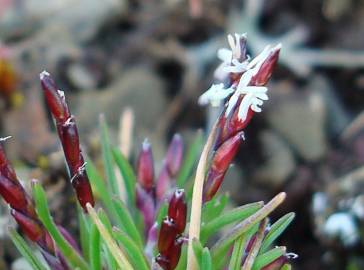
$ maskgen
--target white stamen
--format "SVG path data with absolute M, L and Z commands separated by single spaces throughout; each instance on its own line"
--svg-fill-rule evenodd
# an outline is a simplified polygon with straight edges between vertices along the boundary
M 221 82 L 220 84 L 213 84 L 205 93 L 201 95 L 198 101 L 199 105 L 206 105 L 210 103 L 211 105 L 216 107 L 220 105 L 221 101 L 228 97 L 231 93 L 235 91 L 234 89 L 230 88 L 224 88 L 224 86 Z

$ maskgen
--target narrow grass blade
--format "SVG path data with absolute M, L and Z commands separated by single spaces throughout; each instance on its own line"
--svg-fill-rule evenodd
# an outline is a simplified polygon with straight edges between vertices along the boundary
M 254 203 L 248 204 L 238 207 L 234 209 L 224 213 L 218 217 L 207 223 L 202 225 L 201 232 L 201 242 L 204 243 L 208 240 L 208 238 L 215 234 L 219 230 L 223 227 L 227 225 L 232 224 L 238 221 L 245 219 L 258 211 L 263 206 L 263 202 L 258 202 Z
M 261 253 L 266 251 L 273 242 L 280 236 L 293 220 L 296 214 L 292 213 L 288 213 L 275 222 L 271 227 L 262 244 L 261 251 L 260 250 Z
M 134 266 L 134 269 L 143 270 L 149 270 L 151 266 L 149 266 L 146 258 L 141 247 L 137 246 L 132 238 L 131 238 L 126 234 L 122 231 L 116 228 L 113 228 L 113 235 L 115 239 L 119 242 L 124 249 L 128 256 L 132 265 Z
M 21 254 L 28 262 L 34 270 L 47 270 L 47 269 L 42 263 L 34 254 L 34 250 L 30 247 L 28 245 L 25 241 L 17 232 L 14 228 L 9 228 L 9 235 L 12 241 L 17 248 Z
M 186 270 L 187 268 L 187 247 L 188 246 L 184 245 L 183 244 L 181 254 L 177 267 L 176 266 L 175 270 Z
M 135 208 L 135 193 L 136 177 L 135 175 L 132 167 L 128 161 L 123 155 L 119 149 L 117 148 L 112 148 L 112 154 L 115 161 L 121 173 L 122 177 L 124 181 L 125 189 L 127 193 L 128 202 L 128 206 L 131 210 Z
M 177 187 L 182 188 L 183 188 L 185 184 L 189 178 L 201 152 L 203 145 L 203 135 L 201 131 L 199 131 L 196 136 L 196 137 L 189 148 L 185 157 L 180 171 L 177 177 Z
M 102 269 L 101 258 L 101 246 L 100 235 L 98 229 L 95 224 L 92 224 L 90 230 L 90 234 L 89 241 L 90 239 L 89 246 L 89 254 L 91 270 L 100 270 Z
M 108 128 L 105 119 L 103 115 L 100 115 L 100 127 L 101 141 L 102 151 L 103 163 L 105 171 L 108 184 L 109 191 L 109 196 L 114 195 L 120 198 L 120 192 L 117 180 L 115 174 L 112 153 L 111 154 L 110 140 L 109 142 Z
M 35 202 L 36 210 L 39 217 L 41 221 L 56 243 L 57 246 L 70 264 L 74 269 L 78 268 L 82 270 L 87 270 L 90 268 L 85 261 L 78 253 L 68 242 L 59 231 L 56 226 L 51 216 L 49 211 L 45 193 L 43 189 L 39 183 L 34 180 L 32 184 L 33 191 L 33 195 Z
M 231 245 L 239 236 L 247 231 L 255 225 L 266 217 L 284 201 L 286 194 L 282 192 L 276 196 L 269 202 L 263 207 L 253 214 L 235 226 L 215 244 L 212 249 L 212 253 L 213 257 L 217 256 L 221 256 L 221 252 L 227 249 L 227 247 Z
M 83 211 L 84 210 L 79 207 L 77 207 L 78 212 L 78 216 L 80 232 L 80 237 L 81 249 L 84 257 L 86 261 L 89 261 L 89 242 L 90 244 L 89 235 L 90 237 L 89 230 L 89 224 L 87 224 L 87 218 L 84 213 Z
M 230 259 L 229 268 L 227 269 L 232 270 L 240 270 L 242 262 L 242 258 L 244 251 L 245 246 L 248 239 L 247 234 L 243 234 L 234 242 L 233 251 Z
M 143 247 L 143 242 L 142 237 L 135 224 L 128 210 L 124 204 L 120 199 L 113 199 L 114 206 L 117 213 L 119 215 L 119 219 L 122 223 L 123 228 L 126 233 L 133 239 L 135 243 L 137 243 L 139 247 Z
M 112 198 L 109 193 L 106 187 L 106 183 L 105 182 L 97 171 L 97 170 L 91 160 L 88 160 L 86 164 L 86 169 L 90 180 L 92 184 L 97 190 L 100 196 L 102 202 L 107 212 L 111 215 L 112 219 L 118 226 L 122 227 L 122 220 L 120 220 L 120 216 L 117 214 Z
M 202 218 L 202 223 L 206 223 L 217 217 L 221 214 L 225 207 L 228 201 L 229 197 L 227 194 L 224 194 L 220 196 L 215 196 L 214 198 L 203 205 L 202 211 L 202 215 L 201 220 Z
M 203 250 L 202 254 L 201 269 L 202 270 L 212 270 L 212 264 L 211 255 L 209 250 L 206 246 Z
M 264 253 L 257 256 L 252 268 L 252 270 L 259 270 L 261 269 L 275 260 L 281 256 L 283 256 L 284 255 L 286 251 L 285 247 L 277 247 L 273 249 L 272 249 L 269 251 Z
M 97 227 L 103 240 L 104 240 L 109 250 L 113 256 L 117 263 L 120 268 L 124 270 L 132 270 L 133 268 L 127 258 L 123 251 L 121 250 L 112 237 L 108 231 L 105 226 L 99 218 L 97 214 L 90 204 L 87 204 L 87 208 L 91 218 L 94 223 Z

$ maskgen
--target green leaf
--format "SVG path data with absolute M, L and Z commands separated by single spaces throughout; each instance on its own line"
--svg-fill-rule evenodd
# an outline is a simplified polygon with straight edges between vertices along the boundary
M 21 254 L 28 262 L 34 270 L 47 270 L 47 269 L 42 263 L 34 254 L 34 248 L 29 247 L 27 243 L 25 241 L 17 232 L 14 228 L 10 228 L 9 230 L 9 234 L 12 241 L 15 245 Z
M 182 248 L 181 254 L 177 267 L 176 266 L 175 270 L 186 270 L 187 266 L 187 245 L 183 245 Z
M 87 217 L 85 216 L 82 208 L 78 206 L 77 208 L 78 212 L 78 216 L 80 233 L 80 237 L 81 249 L 84 257 L 88 262 L 89 260 L 89 241 L 90 243 L 89 235 L 90 237 L 89 230 L 89 225 L 87 221 Z
M 120 197 L 120 192 L 118 183 L 115 174 L 112 154 L 111 151 L 107 124 L 103 115 L 101 115 L 100 118 L 100 125 L 101 141 L 102 151 L 103 163 L 105 171 L 108 184 L 109 194 L 108 193 L 109 196 L 116 195 L 119 199 Z
M 96 186 L 96 189 L 107 212 L 111 215 L 112 219 L 118 226 L 122 227 L 123 220 L 121 219 L 116 210 L 114 204 L 110 195 L 106 187 L 106 183 L 103 180 L 100 174 L 98 173 L 96 168 L 91 160 L 88 160 L 86 164 L 86 170 L 88 174 L 90 181 L 95 188 Z
M 232 270 L 240 270 L 244 251 L 247 240 L 247 234 L 244 234 L 240 236 L 234 243 L 233 251 L 230 259 L 229 268 L 227 269 Z
M 107 237 L 104 237 L 105 233 L 104 233 L 102 237 L 103 242 L 106 247 L 104 250 L 108 263 L 109 266 L 112 266 L 111 270 L 112 269 L 116 269 L 118 264 L 112 251 L 108 241 Z M 110 238 L 112 234 L 112 225 L 109 219 L 104 210 L 100 208 L 97 213 L 99 219 L 102 223 L 103 224 L 105 229 L 106 229 L 106 235 L 107 233 Z M 97 225 L 96 223 L 93 224 Z
M 280 236 L 293 220 L 296 214 L 292 213 L 288 213 L 275 222 L 271 227 L 268 233 L 264 239 L 260 252 L 261 253 L 265 252 L 274 241 Z
M 123 178 L 128 200 L 128 205 L 130 209 L 134 209 L 136 200 L 135 197 L 135 193 L 136 177 L 133 168 L 118 148 L 112 148 L 112 151 L 113 157 L 118 167 Z
M 107 249 L 111 254 L 114 258 L 116 262 L 118 267 L 124 270 L 131 270 L 133 269 L 124 252 L 117 244 L 113 238 L 110 232 L 111 228 L 110 229 L 111 224 L 106 215 L 105 212 L 100 209 L 99 214 L 97 214 L 94 208 L 89 204 L 86 205 L 90 217 L 93 222 L 97 227 L 99 231 L 101 238 L 107 247 Z M 110 258 L 109 253 L 106 253 L 106 258 Z M 110 265 L 110 260 L 107 260 L 109 267 Z M 113 265 L 111 269 L 117 269 Z
M 276 196 L 269 202 L 256 212 L 236 225 L 231 229 L 218 241 L 215 244 L 212 248 L 212 258 L 222 256 L 222 252 L 226 250 L 238 237 L 249 230 L 259 222 L 265 218 L 283 202 L 286 196 L 286 193 L 281 193 Z
M 197 260 L 198 264 L 201 270 L 202 268 L 203 270 L 202 265 L 202 261 L 203 247 L 199 240 L 195 238 L 192 241 L 192 245 L 195 256 Z
M 134 269 L 143 270 L 149 270 L 151 266 L 149 266 L 146 258 L 144 255 L 143 251 L 140 246 L 137 246 L 133 240 L 126 234 L 122 231 L 116 228 L 113 228 L 113 235 L 115 239 L 119 242 L 127 254 Z
M 185 184 L 189 178 L 196 163 L 200 155 L 204 143 L 203 139 L 203 135 L 201 131 L 197 133 L 196 137 L 189 148 L 186 155 L 176 181 L 177 187 L 182 188 L 186 185 Z
M 211 255 L 208 248 L 206 247 L 203 249 L 202 256 L 201 269 L 204 270 L 212 270 L 212 264 Z
M 119 215 L 119 219 L 122 223 L 122 227 L 125 232 L 130 236 L 139 247 L 143 247 L 143 242 L 142 237 L 137 228 L 128 210 L 124 204 L 120 199 L 113 199 L 114 205 L 115 208 L 118 215 Z
M 102 269 L 101 258 L 101 247 L 100 234 L 96 225 L 92 223 L 91 227 L 89 240 L 90 238 L 89 247 L 89 256 L 90 260 L 91 270 L 98 270 Z
M 38 216 L 41 221 L 56 243 L 57 246 L 60 250 L 63 255 L 67 260 L 67 261 L 74 269 L 78 268 L 82 270 L 88 270 L 89 267 L 82 257 L 78 253 L 68 242 L 59 231 L 54 223 L 49 211 L 45 193 L 41 185 L 37 182 L 33 182 L 33 196 L 35 201 L 35 205 Z
M 210 237 L 223 227 L 241 220 L 245 219 L 258 211 L 262 207 L 263 203 L 261 202 L 253 203 L 238 207 L 222 214 L 218 217 L 211 221 L 207 223 L 202 225 L 201 230 L 201 234 L 200 238 L 202 243 L 206 243 L 209 237 Z
M 201 216 L 202 223 L 206 223 L 217 217 L 221 214 L 225 207 L 228 201 L 229 197 L 226 193 L 222 195 L 213 197 L 212 200 L 209 201 L 203 205 L 202 212 L 202 218 Z
M 259 270 L 261 269 L 275 260 L 281 256 L 283 256 L 285 253 L 285 247 L 277 247 L 273 249 L 272 249 L 267 252 L 264 253 L 257 256 L 252 268 L 252 270 Z

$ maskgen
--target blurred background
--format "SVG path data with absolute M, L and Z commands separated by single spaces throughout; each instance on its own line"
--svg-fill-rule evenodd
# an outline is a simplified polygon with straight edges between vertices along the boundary
M 84 151 L 95 160 L 99 160 L 98 123 L 99 114 L 104 113 L 109 124 L 114 144 L 120 143 L 120 122 L 127 118 L 133 132 L 130 156 L 132 161 L 144 138 L 148 137 L 153 146 L 155 161 L 160 161 L 168 141 L 175 132 L 182 133 L 187 145 L 195 136 L 197 129 L 206 129 L 217 113 L 198 106 L 197 99 L 214 82 L 213 73 L 219 63 L 216 57 L 218 48 L 227 46 L 226 35 L 230 33 L 248 33 L 248 53 L 254 57 L 267 44 L 282 43 L 283 47 L 279 64 L 269 85 L 270 99 L 246 130 L 246 140 L 224 183 L 224 190 L 229 191 L 236 204 L 269 199 L 281 190 L 288 192 L 288 199 L 272 219 L 288 211 L 295 211 L 298 216 L 279 242 L 300 256 L 293 264 L 295 269 L 305 270 L 324 269 L 364 269 L 364 57 L 364 0 L 311 0 L 301 1 L 279 0 L 165 0 L 161 1 L 117 0 L 0 0 L 0 136 L 13 136 L 6 144 L 6 151 L 27 187 L 31 178 L 40 178 L 46 188 L 56 221 L 75 229 L 77 222 L 73 197 L 56 134 L 40 88 L 39 73 L 45 69 L 53 75 L 60 88 L 65 91 L 71 110 L 76 116 Z M 6 235 L 8 225 L 13 223 L 4 204 L 0 204 L 0 269 L 29 270 Z

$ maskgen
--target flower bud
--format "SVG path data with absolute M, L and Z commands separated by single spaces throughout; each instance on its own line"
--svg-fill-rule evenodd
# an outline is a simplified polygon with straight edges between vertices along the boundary
M 71 182 L 72 185 L 76 193 L 77 198 L 81 206 L 84 210 L 86 213 L 87 211 L 86 203 L 90 203 L 93 207 L 94 205 L 94 200 L 91 187 L 88 178 L 85 168 L 80 168 L 78 172 L 72 177 Z
M 172 246 L 173 245 L 176 238 L 178 232 L 177 231 L 176 225 L 173 219 L 166 217 L 162 222 L 159 235 L 158 242 L 158 248 L 159 252 L 163 255 L 169 254 L 169 250 Z
M 59 91 L 54 81 L 48 72 L 44 71 L 40 74 L 40 77 L 41 85 L 44 91 L 45 95 L 46 101 L 51 112 L 56 121 L 57 122 L 61 121 L 62 122 L 68 118 L 69 117 L 69 113 L 68 108 L 65 102 L 64 95 L 61 94 L 61 91 Z
M 181 238 L 177 238 L 174 242 L 173 245 L 169 251 L 169 253 L 167 257 L 169 259 L 170 263 L 170 268 L 168 269 L 175 269 L 178 263 L 180 258 L 183 241 Z
M 76 124 L 73 117 L 70 117 L 67 121 L 67 122 L 62 125 L 62 135 L 64 152 L 67 162 L 71 169 L 71 174 L 74 174 L 76 169 L 81 166 L 80 161 L 80 153 L 79 138 Z
M 136 204 L 138 208 L 141 212 L 144 220 L 144 230 L 146 237 L 148 234 L 150 229 L 153 225 L 154 224 L 155 212 L 156 211 L 155 207 L 155 203 L 154 199 L 153 190 L 150 192 L 148 192 L 142 188 L 138 183 L 136 186 Z
M 224 142 L 217 150 L 212 159 L 211 166 L 208 173 L 206 182 L 204 186 L 204 190 L 203 195 L 205 203 L 213 198 L 220 186 L 223 180 L 224 176 L 232 161 L 235 156 L 238 149 L 243 138 L 243 132 L 239 132 L 233 137 Z
M 158 264 L 163 270 L 167 270 L 171 269 L 170 266 L 170 261 L 164 256 L 160 254 L 158 254 L 155 259 L 155 260 Z
M 26 207 L 27 203 L 24 189 L 18 184 L 16 184 L 12 181 L 0 174 L 0 194 L 9 205 L 13 208 L 20 210 Z
M 138 181 L 143 188 L 148 191 L 151 191 L 154 185 L 154 172 L 153 157 L 150 143 L 146 140 L 143 143 L 141 152 L 140 152 L 137 163 L 137 175 Z
M 179 234 L 183 233 L 186 225 L 187 207 L 185 200 L 185 194 L 183 189 L 177 189 L 174 193 L 170 200 L 169 205 L 168 212 L 168 216 L 174 220 L 177 230 L 178 234 Z
M 161 201 L 167 194 L 166 194 L 169 189 L 170 189 L 171 185 L 171 176 L 167 167 L 166 161 L 163 161 L 162 167 L 159 175 L 158 178 L 156 186 L 156 195 L 157 201 Z
M 278 44 L 276 47 L 272 48 L 269 54 L 265 60 L 264 60 L 256 74 L 257 75 L 254 75 L 251 81 L 251 84 L 257 86 L 262 86 L 266 85 L 271 76 L 276 64 L 278 60 L 281 47 L 281 44 Z
M 12 216 L 14 217 L 16 221 L 19 225 L 22 230 L 29 239 L 35 242 L 37 242 L 42 236 L 44 232 L 43 229 L 39 223 L 20 212 L 16 210 L 12 209 L 11 212 Z
M 168 148 L 166 156 L 166 165 L 169 172 L 172 177 L 176 177 L 180 169 L 182 163 L 183 155 L 183 143 L 182 138 L 179 134 L 175 134 L 173 137 L 171 142 Z

